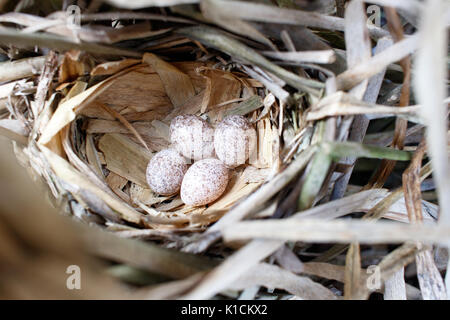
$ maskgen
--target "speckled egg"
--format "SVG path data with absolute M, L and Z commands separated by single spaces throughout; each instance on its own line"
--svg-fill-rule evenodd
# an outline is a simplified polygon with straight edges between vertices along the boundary
M 170 132 L 171 141 L 174 147 L 183 155 L 187 158 L 190 159 L 198 160 L 215 157 L 214 146 L 214 130 L 209 123 L 198 116 L 194 115 L 182 115 L 176 117 L 171 121 Z
M 196 162 L 189 168 L 184 177 L 181 187 L 181 199 L 185 204 L 193 206 L 201 206 L 212 202 L 219 198 L 222 195 L 226 188 L 228 183 L 229 177 L 228 169 L 220 160 L 214 159 L 205 159 Z
M 243 164 L 246 162 L 250 155 L 256 155 L 257 138 L 256 131 L 251 124 L 245 117 L 238 115 L 232 115 L 224 118 L 222 122 L 217 127 L 215 131 L 214 141 L 215 151 L 218 158 L 227 166 L 233 168 Z
M 162 195 L 171 195 L 177 193 L 180 189 L 183 178 L 188 168 L 186 163 L 186 159 L 175 150 L 173 149 L 164 149 L 154 155 L 147 166 L 146 175 L 147 182 L 152 190 L 156 193 Z

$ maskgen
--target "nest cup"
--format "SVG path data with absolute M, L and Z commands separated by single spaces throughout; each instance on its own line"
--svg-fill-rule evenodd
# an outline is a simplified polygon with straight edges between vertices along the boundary
M 232 206 L 252 193 L 264 182 L 270 170 L 279 159 L 278 130 L 269 114 L 261 114 L 266 90 L 260 82 L 241 72 L 226 71 L 209 63 L 187 61 L 183 62 L 167 62 L 153 54 L 146 53 L 142 60 L 126 59 L 119 61 L 107 61 L 90 67 L 89 77 L 81 78 L 75 74 L 65 76 L 58 87 L 60 100 L 54 99 L 47 102 L 56 111 L 48 113 L 48 119 L 41 124 L 36 151 L 49 165 L 45 168 L 40 168 L 56 199 L 69 194 L 68 210 L 89 221 L 108 225 L 112 222 L 140 228 L 182 229 L 188 232 L 203 229 L 224 215 Z M 225 191 L 217 200 L 206 205 L 194 207 L 182 204 L 179 193 L 172 195 L 158 195 L 150 188 L 146 179 L 146 168 L 153 155 L 164 149 L 173 147 L 170 140 L 170 123 L 175 117 L 188 114 L 202 116 L 214 129 L 226 116 L 241 115 L 247 118 L 256 131 L 255 144 L 245 164 L 230 169 L 229 182 Z M 89 59 L 73 59 L 73 53 L 65 53 L 60 70 L 68 70 L 70 65 L 77 65 L 79 70 L 86 70 Z M 270 106 L 278 110 L 278 104 L 273 100 Z M 41 159 L 34 157 L 30 161 Z

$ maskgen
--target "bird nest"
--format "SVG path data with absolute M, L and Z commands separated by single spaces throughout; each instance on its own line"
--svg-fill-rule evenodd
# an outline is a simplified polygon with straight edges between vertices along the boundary
M 30 16 L 14 13 L 2 15 L 2 22 L 27 26 L 28 33 L 6 28 L 0 30 L 1 41 L 55 48 L 44 56 L 34 57 L 29 52 L 26 61 L 6 63 L 15 74 L 8 77 L 0 70 L 0 87 L 0 132 L 15 140 L 14 148 L 17 158 L 36 180 L 43 180 L 51 192 L 54 204 L 64 212 L 88 223 L 98 225 L 122 237 L 156 240 L 159 245 L 192 253 L 209 252 L 223 263 L 204 278 L 190 278 L 197 285 L 187 298 L 207 298 L 224 291 L 232 282 L 239 290 L 261 285 L 280 288 L 300 297 L 334 299 L 341 295 L 326 279 L 344 283 L 346 298 L 367 298 L 370 293 L 381 289 L 364 286 L 368 276 L 361 271 L 376 263 L 382 283 L 394 277 L 420 253 L 422 273 L 442 281 L 426 246 L 414 244 L 418 242 L 448 245 L 448 230 L 436 227 L 439 207 L 421 196 L 421 184 L 432 172 L 431 161 L 421 165 L 427 150 L 443 173 L 435 175 L 441 190 L 448 190 L 446 139 L 447 129 L 441 120 L 447 114 L 442 75 L 438 72 L 446 62 L 441 56 L 435 64 L 433 54 L 424 48 L 444 45 L 442 39 L 414 33 L 406 37 L 413 27 L 405 31 L 396 10 L 389 12 L 389 28 L 368 24 L 363 1 L 351 1 L 347 8 L 338 7 L 345 18 L 251 2 L 204 0 L 199 7 L 172 7 L 173 15 L 157 15 L 146 12 L 112 12 L 105 18 L 134 21 L 121 29 L 80 27 L 77 31 L 54 27 L 56 21 L 43 21 L 42 29 L 69 37 L 77 35 L 72 41 L 44 33 L 29 35 L 34 29 Z M 200 206 L 185 205 L 179 195 L 163 196 L 152 191 L 147 182 L 145 170 L 154 154 L 171 146 L 170 123 L 177 115 L 199 115 L 214 127 L 228 115 L 245 116 L 257 132 L 256 153 L 244 164 L 232 169 L 225 192 L 213 202 Z M 425 44 L 419 54 L 416 88 L 419 105 L 410 105 L 411 68 L 410 55 L 421 47 L 420 36 Z M 134 25 L 135 19 L 162 20 L 171 28 L 151 30 L 148 25 Z M 358 158 L 383 159 L 366 165 L 369 169 L 352 172 Z M 193 256 L 175 251 L 183 265 L 169 275 L 176 277 Z M 435 97 L 423 79 L 434 79 L 440 95 Z M 395 7 L 405 9 L 408 17 L 420 16 L 417 8 L 406 9 L 395 1 Z M 392 251 L 387 245 L 378 251 L 376 244 L 404 243 Z M 323 279 L 315 282 L 293 273 L 303 273 Z M 259 262 L 270 256 L 281 266 Z M 424 107 L 435 110 L 437 116 L 423 115 Z M 427 24 L 433 25 L 433 11 L 427 11 Z M 369 222 L 383 218 L 406 223 Z M 82 19 L 104 19 L 102 15 L 86 16 Z M 241 275 L 248 285 L 235 284 Z M 426 141 L 424 129 L 433 128 Z M 357 219 L 337 219 L 347 214 Z M 433 281 L 420 284 L 425 290 Z M 434 189 L 434 182 L 427 180 L 430 190 Z M 141 46 L 135 39 L 147 39 Z M 438 200 L 435 192 L 428 200 Z M 229 250 L 240 248 L 230 257 Z M 119 1 L 125 8 L 129 1 Z M 294 246 L 283 246 L 289 240 Z M 213 246 L 222 237 L 225 241 Z M 359 242 L 370 246 L 360 248 Z
M 33 124 L 35 134 L 26 151 L 33 168 L 49 185 L 54 197 L 67 199 L 70 212 L 82 219 L 129 231 L 146 230 L 195 232 L 203 230 L 221 217 L 234 205 L 248 196 L 260 186 L 280 163 L 279 122 L 280 106 L 260 81 L 229 65 L 190 61 L 168 62 L 153 54 L 145 54 L 142 60 L 130 59 L 103 62 L 95 65 L 89 55 L 82 55 L 78 52 L 68 52 L 62 58 L 55 91 L 46 102 L 42 110 L 36 110 L 38 116 Z M 251 162 L 231 170 L 230 179 L 226 190 L 220 198 L 208 205 L 196 207 L 185 205 L 178 194 L 173 196 L 162 196 L 154 193 L 147 184 L 146 169 L 149 161 L 155 153 L 170 146 L 169 125 L 174 116 L 194 113 L 201 116 L 214 126 L 226 116 L 236 114 L 245 116 L 250 120 L 257 132 L 257 156 L 251 157 Z M 57 55 L 49 58 L 47 63 L 56 63 Z

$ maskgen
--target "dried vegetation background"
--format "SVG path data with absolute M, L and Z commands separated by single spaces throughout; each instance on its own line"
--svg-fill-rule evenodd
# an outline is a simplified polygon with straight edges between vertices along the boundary
M 450 240 L 450 177 L 448 155 L 448 27 L 450 23 L 450 4 L 445 0 L 335 1 L 274 0 L 242 1 L 207 0 L 1 1 L 0 11 L 0 133 L 13 143 L 2 138 L 0 210 L 0 297 L 7 298 L 285 299 L 447 299 L 450 295 L 450 275 L 447 271 Z M 258 137 L 257 155 L 250 163 L 234 170 L 225 194 L 211 205 L 195 208 L 183 205 L 179 196 L 161 197 L 148 188 L 144 172 L 151 155 L 170 145 L 168 125 L 179 114 L 198 114 L 215 124 L 229 114 L 245 115 L 254 124 Z M 67 265 L 78 264 L 82 271 L 82 291 L 68 291 L 65 286 Z M 23 174 L 23 169 L 35 181 L 32 185 Z

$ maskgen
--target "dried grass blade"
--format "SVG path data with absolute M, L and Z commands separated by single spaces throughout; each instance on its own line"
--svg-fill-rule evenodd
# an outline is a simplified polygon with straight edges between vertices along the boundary
M 5 119 L 0 119 L 0 135 L 4 136 L 21 144 L 26 145 L 28 141 L 27 137 L 30 131 L 24 125 L 21 120 Z
M 314 13 L 298 10 L 284 8 L 246 1 L 214 1 L 214 4 L 223 16 L 233 17 L 245 20 L 264 22 L 288 24 L 298 25 L 310 27 L 343 31 L 345 30 L 344 19 L 338 17 L 328 16 L 324 14 Z M 387 36 L 387 32 L 377 27 L 372 26 L 370 29 L 371 34 L 375 37 Z
M 138 224 L 141 222 L 141 214 L 114 197 L 113 197 L 88 180 L 73 168 L 67 161 L 55 154 L 44 146 L 39 146 L 40 149 L 56 174 L 61 179 L 67 181 L 72 184 L 74 184 L 91 192 L 107 203 L 110 207 L 118 212 L 124 220 Z
M 411 223 L 419 224 L 423 224 L 420 178 L 420 170 L 421 164 L 426 148 L 425 142 L 422 141 L 415 153 L 409 167 L 403 174 L 403 186 L 405 197 L 405 203 Z M 427 250 L 417 254 L 416 259 L 417 271 L 417 275 L 423 299 L 426 300 L 446 300 L 447 296 L 444 283 L 439 271 L 436 266 L 430 250 Z
M 16 80 L 32 76 L 38 73 L 42 69 L 44 65 L 46 60 L 46 56 L 40 56 L 38 57 L 26 58 L 14 61 L 9 61 L 0 63 L 0 82 L 4 82 L 9 81 Z
M 86 244 L 87 249 L 94 254 L 120 262 L 128 263 L 132 266 L 167 276 L 176 279 L 181 279 L 211 268 L 216 264 L 213 260 L 184 253 L 178 252 L 174 250 L 162 248 L 154 244 L 146 243 L 142 241 L 120 238 L 113 234 L 98 229 L 86 228 L 80 229 L 80 234 Z
M 70 41 L 65 37 L 57 36 L 49 34 L 39 33 L 28 34 L 9 28 L 4 28 L 0 28 L 0 43 L 11 45 L 12 44 L 19 47 L 25 47 L 36 46 L 58 50 L 72 50 L 74 49 L 89 52 L 93 54 L 111 56 L 116 56 L 141 57 L 141 53 L 129 50 L 116 48 L 116 47 L 101 45 L 94 43 L 78 43 L 74 41 Z
M 182 72 L 171 64 L 166 62 L 159 58 L 155 55 L 150 53 L 145 53 L 143 59 L 143 61 L 149 65 L 157 72 L 172 103 L 175 108 L 180 106 L 193 97 L 196 93 L 193 85 L 189 76 Z
M 423 124 L 424 122 L 421 115 L 421 106 L 409 106 L 400 108 L 374 104 L 370 106 L 366 104 L 356 105 L 337 102 L 339 103 L 333 103 L 316 110 L 313 110 L 307 114 L 307 121 L 314 121 L 322 119 L 326 117 L 334 116 L 357 115 L 381 115 L 381 117 L 390 117 L 394 115 L 398 116 L 418 124 Z
M 99 141 L 99 147 L 105 156 L 107 168 L 125 178 L 144 187 L 148 186 L 146 180 L 145 173 L 148 163 L 152 156 L 152 154 L 147 150 L 141 147 L 123 135 L 119 134 L 105 134 Z
M 274 74 L 282 79 L 295 88 L 312 94 L 318 97 L 319 93 L 318 89 L 324 88 L 324 85 L 317 81 L 301 77 L 280 67 L 266 59 L 254 50 L 248 47 L 236 40 L 230 37 L 221 31 L 208 27 L 199 26 L 195 27 L 184 28 L 177 31 L 179 33 L 187 37 L 195 39 L 202 43 L 220 50 L 233 57 L 243 60 L 245 63 L 254 65 L 262 68 Z
M 125 0 L 106 0 L 104 1 L 118 8 L 131 9 L 129 10 L 140 9 L 150 7 L 162 7 L 179 5 L 184 4 L 190 4 L 197 3 L 201 0 L 135 0 L 131 1 Z
M 308 51 L 288 52 L 270 51 L 266 51 L 260 52 L 264 55 L 271 58 L 286 61 L 299 62 L 306 63 L 310 63 L 329 64 L 334 62 L 336 58 L 334 50 L 321 50 L 319 51 Z
M 230 286 L 231 289 L 242 290 L 256 285 L 271 288 L 275 288 L 285 290 L 290 293 L 300 297 L 303 299 L 322 300 L 333 300 L 337 299 L 336 295 L 322 285 L 314 281 L 307 277 L 296 275 L 277 266 L 265 263 L 261 263 L 251 268 L 247 273 L 246 273 L 241 276 L 234 282 Z
M 353 120 L 348 138 L 349 141 L 362 142 L 366 133 L 370 121 L 366 115 L 358 115 Z M 363 99 L 368 103 L 376 103 L 382 85 L 386 70 L 384 68 L 381 72 L 370 78 Z M 344 194 L 353 171 L 356 158 L 348 157 L 341 162 L 351 165 L 350 166 L 349 170 L 341 177 L 336 181 L 332 192 L 331 199 L 341 198 Z M 384 37 L 378 40 L 376 45 L 375 54 L 377 54 L 393 44 L 391 38 Z
M 384 300 L 407 300 L 406 291 L 406 285 L 404 275 L 404 268 L 401 268 L 385 281 Z
M 419 248 L 413 243 L 405 243 L 384 257 L 377 267 L 378 272 L 379 272 L 377 277 L 368 278 L 365 284 L 361 287 L 364 291 L 363 293 L 367 298 L 371 292 L 381 288 L 381 283 L 385 282 L 393 276 L 400 270 L 413 261 L 415 255 L 423 250 L 425 248 Z
M 443 226 L 450 225 L 450 172 L 447 148 L 448 144 L 447 132 L 448 128 L 447 107 L 442 103 L 446 92 L 445 84 L 447 65 L 447 32 L 445 20 L 445 13 L 449 3 L 442 1 L 427 1 L 419 28 L 420 44 L 418 53 L 415 62 L 414 86 L 418 102 L 424 106 L 424 111 L 423 115 L 427 124 L 426 138 L 434 173 L 440 207 L 439 223 Z M 445 280 L 447 296 L 450 296 L 450 258 L 449 260 Z
M 235 18 L 236 17 L 224 16 L 219 8 L 219 11 L 214 5 L 215 0 L 203 0 L 200 2 L 200 6 L 203 16 L 212 22 L 213 22 L 225 29 L 236 33 L 260 42 L 265 44 L 274 50 L 276 50 L 275 45 L 263 34 L 250 24 L 242 20 Z
M 367 27 L 367 19 L 364 6 L 361 1 L 350 1 L 345 12 L 345 35 L 347 65 L 349 69 L 359 64 L 367 61 L 371 56 L 371 44 Z M 351 94 L 361 99 L 364 95 L 368 82 L 367 78 L 349 91 Z
M 337 76 L 336 81 L 338 90 L 344 90 L 349 89 L 365 79 L 369 78 L 382 71 L 390 64 L 402 59 L 416 50 L 419 44 L 419 36 L 416 34 L 398 42 L 390 47 L 375 55 L 365 62 L 359 64 Z
M 256 239 L 264 239 L 288 241 L 301 241 L 325 243 L 330 242 L 347 243 L 356 241 L 367 244 L 384 243 L 399 243 L 409 241 L 422 241 L 428 244 L 433 243 L 447 246 L 450 242 L 450 228 L 445 226 L 411 225 L 407 225 L 395 222 L 390 222 L 380 221 L 376 223 L 372 221 L 355 219 L 351 220 L 336 220 L 328 221 L 312 219 L 303 219 L 301 220 L 279 220 L 257 221 L 245 221 L 239 222 L 231 227 L 225 227 L 222 231 L 225 241 L 245 240 Z
M 206 299 L 211 297 L 220 292 L 236 281 L 240 276 L 246 273 L 261 260 L 268 256 L 282 246 L 283 242 L 274 240 L 270 241 L 256 240 L 251 242 L 229 257 L 224 262 L 207 274 L 203 280 L 194 288 L 182 297 L 185 299 Z
M 359 243 L 356 242 L 351 245 L 347 253 L 345 267 L 344 297 L 347 300 L 352 299 L 350 300 L 360 299 L 359 289 L 361 278 L 361 265 L 360 248 Z
M 98 65 L 93 68 L 90 73 L 91 76 L 112 75 L 124 69 L 132 66 L 141 63 L 141 60 L 135 59 L 125 59 L 118 61 L 106 62 Z
M 230 257 L 222 264 L 210 273 L 199 286 L 195 288 L 185 297 L 199 299 L 206 298 L 211 296 L 227 287 L 230 282 L 235 281 L 238 277 L 246 272 L 260 261 L 275 251 L 283 245 L 284 241 L 264 240 L 254 240 L 248 244 Z M 364 206 L 371 197 L 362 193 L 356 196 L 351 196 L 352 201 L 346 201 L 347 199 L 337 200 L 340 202 L 333 203 L 333 207 L 342 208 L 348 208 L 346 212 L 350 212 Z M 214 242 L 220 235 L 213 233 L 206 233 L 209 238 L 204 241 L 203 248 Z M 321 209 L 325 216 L 328 210 L 330 204 L 326 204 Z M 302 218 L 301 213 L 292 217 L 297 217 Z M 319 207 L 310 209 L 311 211 L 319 209 Z M 380 191 L 376 190 L 375 196 Z M 374 193 L 371 189 L 370 193 Z
M 408 56 L 399 61 L 403 71 L 403 83 L 402 83 L 399 107 L 404 107 L 409 104 L 410 96 L 411 68 L 411 61 Z M 367 189 L 371 186 L 379 187 L 383 186 L 385 182 L 394 169 L 396 161 L 388 161 L 384 160 L 376 171 L 366 187 Z M 403 28 L 401 21 L 394 8 L 390 7 L 385 8 L 385 9 L 388 20 L 388 26 L 395 41 L 400 41 L 404 39 Z M 394 136 L 392 146 L 399 149 L 403 149 L 405 136 L 406 136 L 407 122 L 405 119 L 396 118 Z
M 263 106 L 263 102 L 262 98 L 258 95 L 254 95 L 252 96 L 246 100 L 238 104 L 234 107 L 230 109 L 225 112 L 225 116 L 232 115 L 244 115 L 249 114 L 249 113 L 258 109 Z
M 123 124 L 138 140 L 148 151 L 150 151 L 146 143 L 142 137 L 133 126 L 133 125 L 128 122 L 122 115 L 113 109 L 102 103 L 99 103 L 102 109 L 109 113 Z
M 59 105 L 52 117 L 43 131 L 41 136 L 38 141 L 39 144 L 45 145 L 63 128 L 68 124 L 75 119 L 77 113 L 79 112 L 91 102 L 105 90 L 114 83 L 114 80 L 118 77 L 132 70 L 132 68 L 126 69 L 108 78 L 84 91 L 67 100 L 63 100 Z

